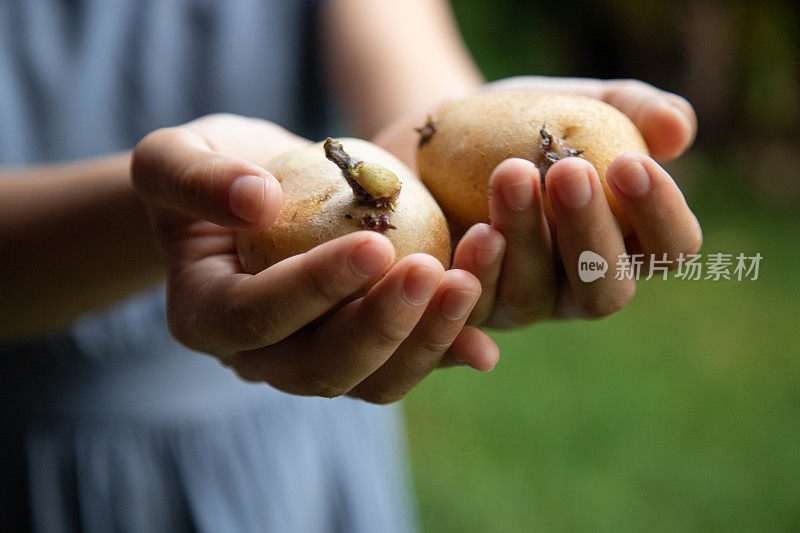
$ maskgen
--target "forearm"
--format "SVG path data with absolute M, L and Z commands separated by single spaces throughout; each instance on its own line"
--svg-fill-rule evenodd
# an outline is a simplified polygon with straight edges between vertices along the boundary
M 322 58 L 337 93 L 342 100 L 360 135 L 368 137 L 395 120 L 412 114 L 421 118 L 444 103 L 473 91 L 483 83 L 483 79 L 462 41 L 448 3 L 442 0 L 334 0 L 329 3 L 323 16 Z
M 3 260 L 0 264 L 0 340 L 33 334 L 64 325 L 80 313 L 100 308 L 159 281 L 163 274 L 144 208 L 129 181 L 129 153 L 91 160 L 53 165 L 0 170 L 0 247 L 3 251 Z

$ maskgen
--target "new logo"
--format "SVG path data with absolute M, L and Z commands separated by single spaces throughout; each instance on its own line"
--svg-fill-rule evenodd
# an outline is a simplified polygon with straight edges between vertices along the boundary
M 608 268 L 608 263 L 602 256 L 590 250 L 586 250 L 581 253 L 578 260 L 578 273 L 581 281 L 588 283 L 592 282 L 600 278 L 604 278 Z

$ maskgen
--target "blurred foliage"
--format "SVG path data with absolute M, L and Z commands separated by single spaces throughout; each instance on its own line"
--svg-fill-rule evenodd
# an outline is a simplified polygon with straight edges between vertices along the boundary
M 636 299 L 620 314 L 598 321 L 547 322 L 516 331 L 493 334 L 501 349 L 501 363 L 488 376 L 462 368 L 436 372 L 406 399 L 413 470 L 425 532 L 694 531 L 800 531 L 800 329 L 796 325 L 800 295 L 800 262 L 795 248 L 800 222 L 794 213 L 770 209 L 767 203 L 754 203 L 747 191 L 720 186 L 714 178 L 695 183 L 693 206 L 704 227 L 704 254 L 716 252 L 764 256 L 758 281 L 696 281 L 655 279 L 638 283 Z M 699 157 L 690 161 L 694 175 L 733 174 L 741 171 L 712 158 Z
M 462 368 L 436 372 L 406 399 L 414 473 L 424 530 L 437 532 L 620 531 L 800 531 L 800 329 L 796 324 L 800 294 L 800 262 L 795 248 L 800 234 L 798 155 L 798 9 L 788 2 L 580 1 L 557 5 L 540 1 L 452 1 L 469 46 L 490 79 L 525 74 L 639 78 L 687 96 L 697 107 L 701 128 L 697 146 L 670 166 L 704 227 L 704 253 L 760 253 L 764 256 L 759 281 L 713 281 L 653 280 L 640 282 L 635 300 L 620 314 L 598 321 L 552 322 L 494 335 L 501 348 L 501 364 L 488 376 Z
M 790 1 L 714 0 L 574 1 L 564 5 L 540 0 L 453 0 L 454 9 L 468 45 L 488 79 L 527 74 L 613 78 L 638 78 L 688 98 L 696 108 L 700 126 L 696 149 L 735 159 L 736 165 L 746 168 L 739 184 L 775 202 L 777 207 L 800 207 L 800 24 L 800 5 Z
M 797 133 L 798 123 L 800 117 L 800 21 L 791 16 L 791 7 L 770 2 L 768 5 L 751 13 L 744 37 L 746 41 L 742 62 L 744 96 L 748 113 L 747 119 L 759 127 L 774 130 L 778 133 L 788 134 Z

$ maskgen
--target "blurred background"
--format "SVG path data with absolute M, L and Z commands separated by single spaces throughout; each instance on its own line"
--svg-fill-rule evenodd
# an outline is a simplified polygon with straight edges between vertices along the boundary
M 704 228 L 703 255 L 716 252 L 763 256 L 758 281 L 641 281 L 634 302 L 616 316 L 593 322 L 545 323 L 519 331 L 495 334 L 503 357 L 490 376 L 463 369 L 437 372 L 406 400 L 412 460 L 425 531 L 800 531 L 800 260 L 800 9 L 791 2 L 619 0 L 569 2 L 452 0 L 467 43 L 489 79 L 525 74 L 641 79 L 687 97 L 697 107 L 700 129 L 696 144 L 687 155 L 666 165 L 681 186 Z

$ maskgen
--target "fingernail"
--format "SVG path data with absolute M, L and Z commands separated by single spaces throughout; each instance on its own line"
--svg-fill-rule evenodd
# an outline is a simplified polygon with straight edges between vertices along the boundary
M 416 267 L 411 269 L 407 272 L 403 283 L 402 292 L 403 297 L 410 305 L 420 305 L 429 301 L 438 285 L 439 280 L 433 271 L 425 268 Z
M 457 321 L 463 319 L 472 308 L 478 299 L 479 294 L 467 291 L 451 290 L 447 290 L 443 296 L 440 305 L 440 311 L 445 317 L 453 321 Z
M 651 181 L 650 177 L 642 163 L 638 161 L 634 161 L 625 166 L 623 171 L 618 176 L 616 180 L 616 185 L 625 195 L 634 197 L 643 196 L 648 193 L 651 187 Z
M 263 207 L 266 190 L 268 186 L 267 180 L 259 176 L 251 175 L 248 175 L 237 178 L 229 188 L 227 201 L 230 211 L 239 218 L 251 223 L 255 223 L 259 220 Z
M 586 206 L 591 199 L 592 194 L 589 173 L 582 169 L 581 170 L 566 174 L 554 182 L 556 193 L 558 198 L 564 206 L 572 208 L 580 208 Z
M 365 242 L 356 247 L 351 253 L 348 260 L 351 269 L 359 276 L 366 279 L 372 278 L 384 270 L 391 259 L 387 253 L 385 247 L 381 246 L 374 242 Z
M 504 202 L 509 209 L 516 211 L 520 211 L 526 209 L 531 205 L 533 194 L 533 188 L 530 180 L 524 180 L 506 184 L 502 189 L 502 194 Z

